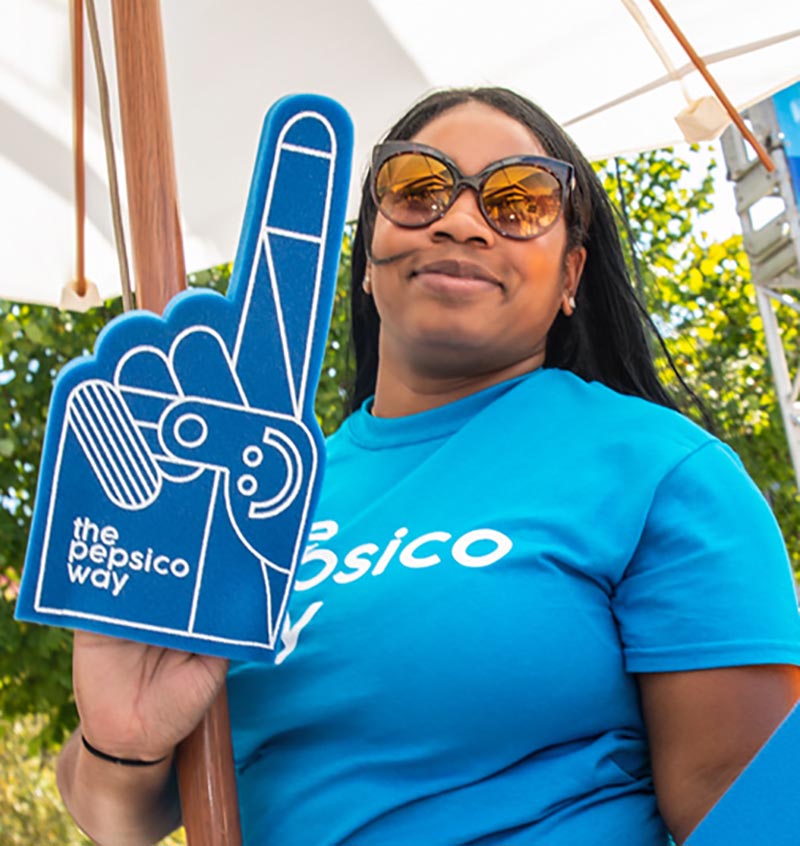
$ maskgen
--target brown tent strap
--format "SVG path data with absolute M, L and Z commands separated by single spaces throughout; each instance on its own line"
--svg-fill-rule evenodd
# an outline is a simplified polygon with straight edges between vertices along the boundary
M 768 172 L 774 172 L 775 166 L 766 150 L 746 125 L 736 109 L 717 82 L 708 69 L 704 61 L 694 49 L 676 23 L 659 0 L 650 0 L 651 4 L 683 48 L 694 65 L 706 81 L 734 123 L 751 146 Z
M 70 9 L 72 68 L 74 177 L 76 237 L 76 270 L 75 287 L 77 295 L 82 296 L 86 293 L 85 267 L 85 240 L 84 236 L 85 218 L 85 169 L 84 146 L 84 89 L 83 28 L 83 7 L 82 0 L 70 0 Z
M 111 125 L 109 90 L 98 26 L 94 0 L 86 0 L 87 21 L 92 48 L 97 80 L 108 175 L 113 227 L 120 274 L 123 307 L 126 312 L 134 307 L 122 214 L 117 170 Z

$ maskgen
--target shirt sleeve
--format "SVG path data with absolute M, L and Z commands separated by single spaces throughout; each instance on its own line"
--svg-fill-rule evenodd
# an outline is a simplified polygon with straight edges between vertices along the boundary
M 621 636 L 626 669 L 630 672 L 678 671 L 753 664 L 800 664 L 800 621 L 792 574 L 779 528 L 765 499 L 747 475 L 735 453 L 715 440 L 695 449 L 662 479 L 655 493 L 638 547 L 611 599 Z

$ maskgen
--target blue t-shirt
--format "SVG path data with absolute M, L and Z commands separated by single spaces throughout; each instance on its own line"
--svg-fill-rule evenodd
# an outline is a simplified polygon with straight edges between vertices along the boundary
M 305 559 L 299 571 L 275 666 L 240 664 L 229 675 L 229 694 L 246 846 L 483 846 L 615 844 L 658 846 L 668 839 L 656 807 L 635 674 L 761 663 L 800 663 L 800 626 L 788 562 L 772 513 L 731 450 L 676 413 L 557 370 L 540 370 L 431 411 L 395 420 L 375 418 L 363 407 L 329 441 L 326 477 Z

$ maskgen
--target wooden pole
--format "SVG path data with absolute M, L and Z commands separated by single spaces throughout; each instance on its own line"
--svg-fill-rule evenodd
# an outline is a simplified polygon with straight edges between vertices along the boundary
M 180 223 L 167 87 L 162 25 L 159 0 L 112 0 L 112 9 L 135 284 L 138 307 L 162 313 L 170 298 L 185 288 L 185 268 Z M 183 816 L 189 846 L 240 846 L 241 840 L 227 701 L 224 689 L 198 728 L 178 749 L 178 774 Z
M 169 300 L 187 286 L 179 215 L 160 8 L 158 0 L 112 0 L 112 6 L 121 121 L 130 219 L 134 275 L 138 307 L 161 313 Z

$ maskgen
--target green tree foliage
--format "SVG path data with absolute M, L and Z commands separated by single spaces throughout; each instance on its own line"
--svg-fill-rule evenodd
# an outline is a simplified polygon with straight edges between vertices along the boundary
M 55 750 L 31 751 L 31 739 L 41 734 L 43 718 L 28 718 L 0 722 L 0 845 L 5 846 L 91 846 L 92 842 L 80 832 L 64 810 L 55 784 Z M 185 834 L 182 829 L 163 841 L 162 846 L 186 846 Z
M 710 211 L 713 168 L 699 177 L 691 175 L 689 162 L 675 158 L 670 149 L 645 153 L 624 162 L 607 163 L 598 168 L 610 197 L 620 211 L 621 237 L 634 247 L 646 305 L 662 333 L 680 374 L 709 411 L 717 434 L 738 452 L 749 472 L 771 504 L 780 523 L 794 567 L 800 570 L 800 511 L 793 471 L 776 395 L 771 378 L 763 330 L 741 235 L 734 235 L 720 242 L 711 242 L 703 229 L 703 215 Z M 797 357 L 797 321 L 787 309 L 782 321 L 783 341 L 791 356 Z M 663 354 L 658 360 L 663 379 L 679 394 L 677 379 Z
M 348 225 L 345 231 L 341 261 L 339 267 L 333 311 L 327 347 L 320 380 L 317 391 L 315 409 L 317 418 L 324 433 L 328 435 L 336 431 L 342 420 L 344 413 L 344 404 L 350 385 L 352 367 L 351 363 L 349 335 L 350 328 L 349 313 L 349 281 L 353 227 Z
M 0 723 L 0 771 L 4 775 L 0 781 L 0 842 L 5 846 L 87 846 L 91 842 L 83 837 L 64 812 L 55 785 L 54 752 L 44 750 L 40 753 L 31 753 L 30 740 L 43 720 L 25 719 Z

